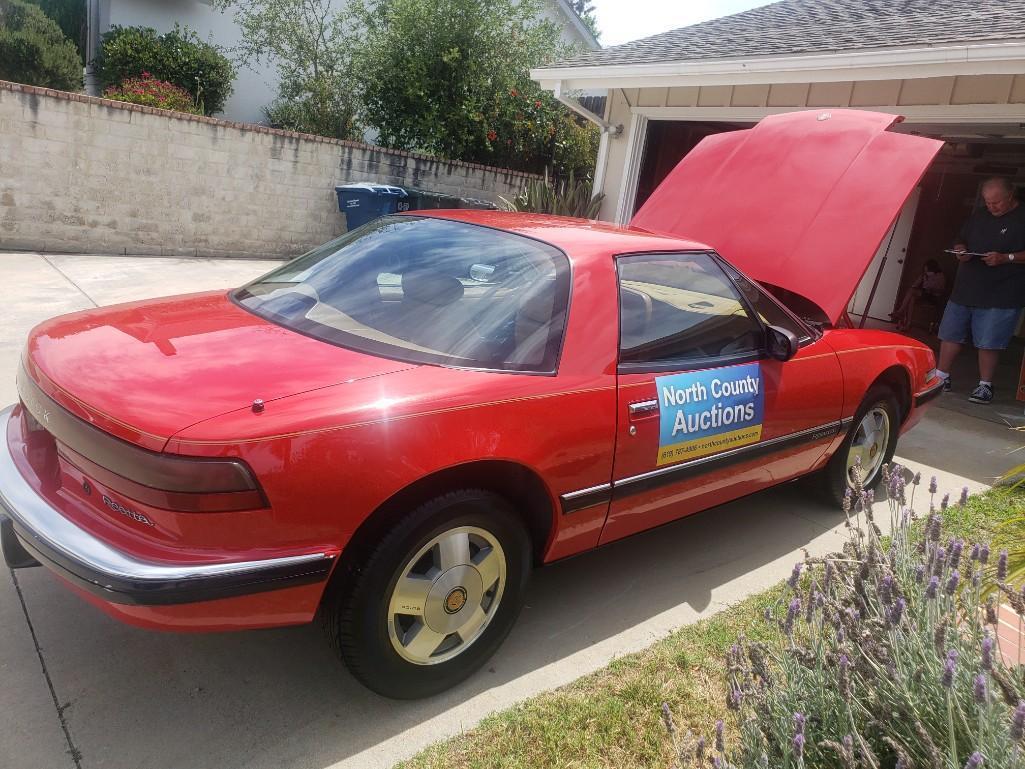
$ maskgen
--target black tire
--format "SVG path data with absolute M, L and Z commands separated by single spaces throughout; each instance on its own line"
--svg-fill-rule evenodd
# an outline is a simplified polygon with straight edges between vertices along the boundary
M 441 495 L 417 507 L 383 537 L 355 570 L 344 576 L 326 594 L 321 617 L 329 638 L 354 676 L 373 691 L 394 699 L 415 699 L 437 694 L 468 677 L 489 659 L 509 633 L 520 611 L 533 562 L 529 536 L 519 516 L 504 498 L 482 489 L 464 489 Z M 427 664 L 415 664 L 399 654 L 388 631 L 394 621 L 388 607 L 395 587 L 413 557 L 436 538 L 462 526 L 484 531 L 498 541 L 504 554 L 505 578 L 498 604 L 489 606 L 489 620 L 481 632 L 451 659 Z M 465 607 L 472 609 L 465 590 L 460 588 Z
M 859 428 L 868 413 L 877 408 L 881 408 L 885 410 L 889 420 L 889 432 L 882 463 L 874 470 L 871 477 L 864 479 L 862 486 L 866 489 L 874 489 L 882 479 L 881 465 L 891 461 L 896 448 L 900 426 L 900 413 L 898 401 L 892 389 L 885 385 L 875 385 L 869 390 L 858 409 L 848 430 L 847 436 L 830 459 L 826 466 L 816 477 L 822 495 L 827 502 L 840 506 L 848 487 L 847 461 Z

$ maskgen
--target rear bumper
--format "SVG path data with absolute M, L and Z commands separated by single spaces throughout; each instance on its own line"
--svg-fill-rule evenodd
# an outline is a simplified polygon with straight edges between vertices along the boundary
M 22 548 L 33 558 L 76 587 L 107 603 L 140 606 L 164 606 L 211 601 L 326 582 L 335 561 L 334 553 L 307 553 L 266 559 L 209 563 L 159 563 L 142 560 L 117 550 L 66 518 L 35 491 L 16 466 L 5 437 L 13 406 L 0 412 L 0 514 L 10 520 L 0 528 L 5 558 L 12 569 L 33 564 L 27 559 L 16 557 Z

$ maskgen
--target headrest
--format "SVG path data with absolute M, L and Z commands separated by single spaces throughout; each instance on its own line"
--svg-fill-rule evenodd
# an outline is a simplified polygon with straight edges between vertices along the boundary
M 521 301 L 518 312 L 518 319 L 527 319 L 538 324 L 548 323 L 552 319 L 555 296 L 555 281 L 546 281 L 530 288 Z
M 426 269 L 408 271 L 402 275 L 401 284 L 404 297 L 415 301 L 440 307 L 449 305 L 462 298 L 464 291 L 462 283 L 453 276 Z

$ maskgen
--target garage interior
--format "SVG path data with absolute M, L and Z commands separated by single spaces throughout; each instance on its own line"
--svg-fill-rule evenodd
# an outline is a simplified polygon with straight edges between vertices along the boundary
M 923 271 L 927 259 L 936 259 L 946 277 L 947 289 L 938 307 L 920 303 L 911 317 L 911 328 L 906 333 L 930 345 L 938 354 L 939 342 L 935 332 L 947 297 L 952 288 L 958 262 L 953 255 L 944 253 L 955 241 L 962 224 L 982 201 L 978 190 L 985 179 L 996 175 L 1010 178 L 1019 189 L 1019 199 L 1025 204 L 1025 124 L 982 124 L 956 123 L 937 125 L 904 122 L 893 130 L 943 139 L 946 143 L 882 244 L 848 308 L 852 321 L 869 327 L 895 329 L 888 317 Z M 937 402 L 943 407 L 1010 426 L 1025 426 L 1025 388 L 1019 389 L 1019 375 L 1025 361 L 1025 326 L 1020 319 L 1018 331 L 1007 351 L 1002 355 L 994 383 L 995 399 L 989 406 L 968 403 L 967 396 L 979 381 L 974 348 L 967 346 L 952 369 L 953 393 Z M 674 166 L 707 135 L 750 127 L 750 123 L 666 120 L 652 120 L 648 123 L 638 180 L 635 210 L 639 208 Z

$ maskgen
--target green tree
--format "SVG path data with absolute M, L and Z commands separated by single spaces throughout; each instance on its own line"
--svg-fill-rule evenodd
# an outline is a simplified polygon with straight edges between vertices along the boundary
M 529 78 L 529 70 L 567 52 L 560 40 L 560 27 L 543 17 L 540 0 L 364 0 L 353 8 L 366 36 L 355 58 L 355 68 L 360 74 L 365 121 L 379 131 L 379 142 L 386 146 L 518 169 L 538 171 L 552 164 L 565 115 L 563 107 Z
M 232 84 L 236 73 L 234 66 L 218 47 L 202 40 L 189 28 L 175 25 L 174 30 L 159 35 L 153 28 L 114 26 L 103 36 L 100 51 L 94 63 L 97 76 L 104 88 L 120 85 L 124 81 L 147 72 L 157 79 L 171 83 L 186 90 L 207 115 L 221 111 L 233 88 Z
M 68 39 L 75 43 L 80 58 L 84 66 L 87 29 L 87 5 L 86 0 L 27 0 L 33 4 L 39 6 L 47 16 L 54 20 Z
M 353 38 L 349 18 L 337 0 L 213 0 L 213 5 L 223 11 L 232 10 L 242 33 L 242 40 L 236 50 L 239 63 L 268 62 L 276 66 L 280 83 L 277 99 L 264 110 L 273 125 L 294 130 L 345 139 L 358 138 L 363 134 L 354 117 L 356 112 L 350 67 Z
M 595 9 L 591 0 L 569 0 L 569 4 L 573 10 L 579 17 L 596 39 L 600 38 L 600 32 L 597 21 Z
M 64 90 L 79 90 L 82 86 L 83 68 L 74 44 L 65 37 L 57 23 L 46 16 L 40 8 L 20 0 L 0 0 L 0 78 L 27 84 Z

